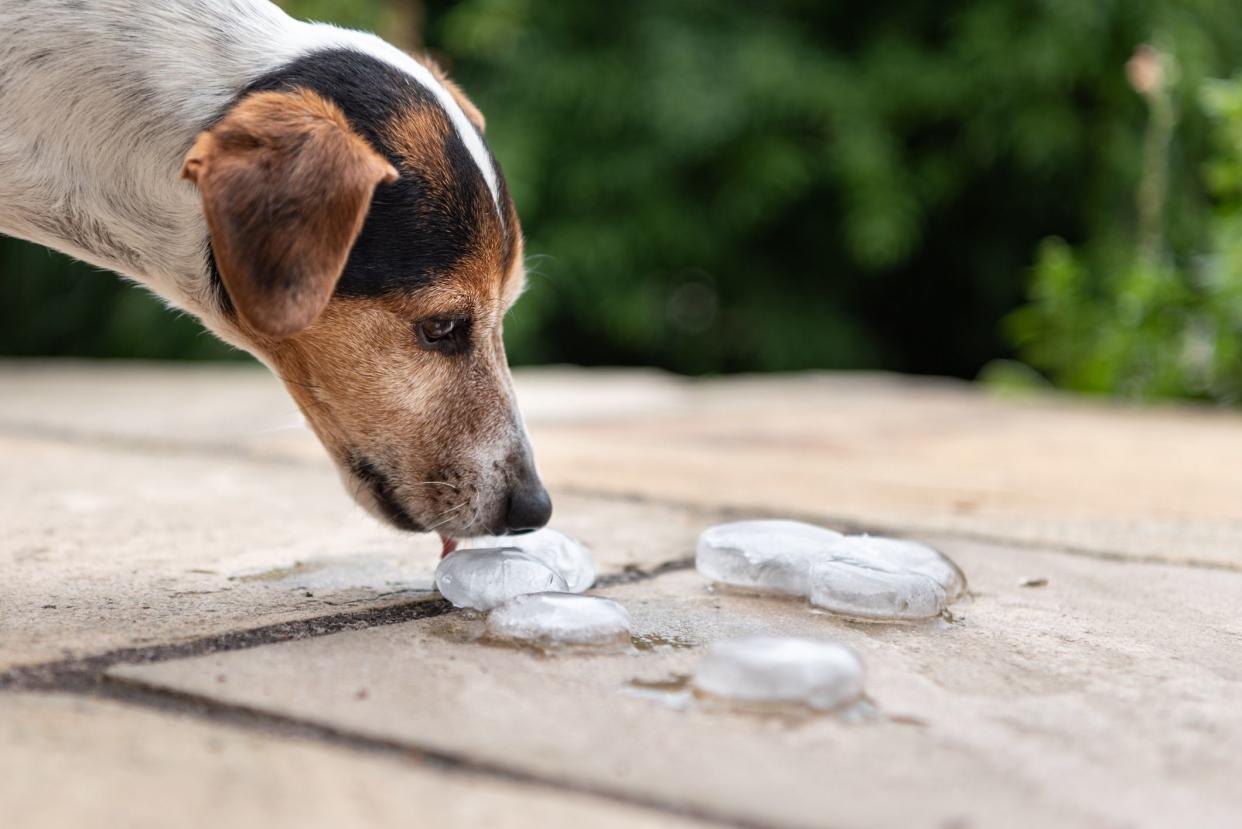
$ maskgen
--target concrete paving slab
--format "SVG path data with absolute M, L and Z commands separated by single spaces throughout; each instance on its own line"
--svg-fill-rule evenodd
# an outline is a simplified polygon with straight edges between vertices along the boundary
M 1242 517 L 1234 509 L 1242 471 L 1221 461 L 1242 451 L 1242 416 L 1193 408 L 1126 409 L 1051 398 L 1020 402 L 993 400 L 962 384 L 870 376 L 805 376 L 690 382 L 648 372 L 585 372 L 557 369 L 518 373 L 517 385 L 557 507 L 556 526 L 592 544 L 603 573 L 688 557 L 699 528 L 729 515 L 797 514 L 827 522 L 928 532 L 964 565 L 977 592 L 951 625 L 911 628 L 844 624 L 793 603 L 707 592 L 695 573 L 679 573 L 605 592 L 627 603 L 650 647 L 630 656 L 548 658 L 474 642 L 480 624 L 460 614 L 154 665 L 117 667 L 114 676 L 308 720 L 576 785 L 778 825 L 1236 825 L 1242 716 L 1231 703 L 1241 690 Z M 438 544 L 385 530 L 351 505 L 276 381 L 257 367 L 164 367 L 9 363 L 0 371 L 0 668 L 139 645 L 164 646 L 290 620 L 320 619 L 425 601 Z M 666 681 L 691 671 L 703 644 L 726 636 L 768 632 L 836 637 L 863 653 L 880 717 L 867 721 L 761 719 L 700 704 L 675 709 L 678 696 L 632 686 L 632 680 Z M 100 731 L 95 764 L 105 766 L 135 743 L 121 732 Z M 14 752 L 0 751 L 0 782 L 11 778 Z M 5 711 L 21 696 L 0 693 L 0 745 Z M 62 767 L 67 749 L 39 769 L 44 777 Z M 1045 587 L 1018 587 L 1023 578 L 1045 579 Z
M 261 366 L 246 364 L 195 364 L 34 360 L 26 361 L 0 361 L 0 434 L 57 439 L 77 444 L 96 443 L 165 454 L 196 450 L 219 454 L 244 454 L 277 459 L 317 460 L 322 453 L 294 405 L 274 376 Z
M 8 695 L 0 697 L 0 820 L 5 826 L 38 829 L 103 826 L 136 829 L 252 827 L 303 829 L 356 826 L 531 827 L 566 826 L 648 827 L 691 826 L 692 822 L 622 804 L 493 779 L 469 771 L 447 772 L 417 762 L 361 754 L 305 741 L 243 731 L 115 704 L 62 696 Z
M 516 382 L 545 477 L 557 491 L 606 493 L 768 514 L 796 514 L 881 528 L 948 532 L 1147 559 L 1242 569 L 1242 518 L 1234 505 L 1242 484 L 1242 468 L 1218 460 L 1242 455 L 1242 415 L 1196 407 L 1123 408 L 1056 396 L 1022 401 L 992 399 L 968 384 L 873 375 L 806 375 L 691 381 L 647 371 L 588 371 L 552 368 L 518 371 Z M 275 379 L 258 366 L 170 366 L 43 362 L 0 362 L 0 434 L 119 446 L 155 455 L 206 452 L 284 463 L 321 465 L 324 456 Z
M 148 363 L 135 361 L 0 360 L 0 433 L 119 445 L 162 451 L 208 451 L 290 461 L 320 461 L 323 452 L 279 381 L 264 367 L 251 363 L 225 364 Z M 685 409 L 695 392 L 684 380 L 652 370 L 608 370 L 596 372 L 550 368 L 518 372 L 523 412 L 528 421 L 548 422 L 586 421 Z
M 430 595 L 430 571 L 437 553 L 430 540 L 411 540 L 383 527 L 346 501 L 329 470 L 317 475 L 296 467 L 251 464 L 237 459 L 172 454 L 155 456 L 121 450 L 30 439 L 0 437 L 5 473 L 0 478 L 0 571 L 0 667 L 77 655 L 126 646 L 147 645 L 334 612 L 370 601 L 389 602 Z M 330 567 L 348 560 L 350 569 L 337 568 L 335 581 L 304 584 L 294 576 L 301 570 Z
M 531 424 L 545 477 L 559 485 L 598 492 L 627 493 L 774 515 L 798 514 L 826 521 L 902 530 L 947 532 L 1161 561 L 1175 561 L 1242 570 L 1242 519 L 1235 496 L 1242 491 L 1242 468 L 1220 460 L 1242 455 L 1242 416 L 1232 412 L 1184 407 L 1133 409 L 1080 402 L 1060 397 L 1019 402 L 990 398 L 964 383 L 840 375 L 740 379 L 697 385 L 688 409 L 613 420 Z
M 176 642 L 234 630 L 431 598 L 432 574 L 439 557 L 439 541 L 427 536 L 404 534 L 382 526 L 350 503 L 326 460 L 310 465 L 256 463 L 242 458 L 190 453 L 147 453 L 130 448 L 8 436 L 0 431 L 0 648 L 0 668 L 119 648 Z M 715 518 L 710 512 L 619 500 L 569 495 L 558 499 L 557 526 L 592 545 L 601 574 L 646 567 L 691 554 L 697 529 Z
M 1242 812 L 1241 763 L 1232 747 L 1242 743 L 1242 711 L 1234 704 L 1242 692 L 1242 627 L 1236 612 L 1242 575 L 1187 567 L 1109 561 L 947 539 L 931 539 L 958 561 L 970 577 L 974 596 L 956 607 L 956 622 L 914 626 L 848 624 L 793 602 L 709 591 L 696 572 L 681 572 L 603 592 L 625 603 L 650 646 L 627 655 L 549 657 L 473 641 L 480 624 L 461 614 L 188 660 L 114 668 L 113 677 L 375 735 L 573 783 L 598 786 L 778 826 L 1232 826 Z M 864 656 L 879 717 L 858 723 L 827 717 L 786 720 L 725 711 L 698 702 L 685 709 L 649 687 L 691 673 L 704 643 L 731 636 L 765 633 L 825 637 L 850 644 Z M 1026 577 L 1046 580 L 1044 587 L 1020 587 Z

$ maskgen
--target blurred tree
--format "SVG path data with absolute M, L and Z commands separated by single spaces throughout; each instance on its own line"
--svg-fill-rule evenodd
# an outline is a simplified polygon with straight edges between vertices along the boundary
M 519 359 L 652 363 L 684 371 L 861 366 L 970 375 L 1005 346 L 995 322 L 1021 299 L 1026 264 L 1038 240 L 1054 232 L 1072 240 L 1115 232 L 1139 169 L 1143 112 L 1120 71 L 1133 46 L 1158 26 L 1179 43 L 1189 75 L 1198 77 L 1242 54 L 1242 27 L 1231 3 L 1212 0 L 1083 3 L 1071 0 L 839 3 L 781 0 L 760 4 L 714 0 L 636 0 L 623 8 L 501 0 L 468 0 L 453 5 L 428 3 L 428 40 L 456 58 L 455 70 L 489 114 L 491 139 L 511 179 L 542 275 L 516 314 L 515 354 Z M 1193 176 L 1185 174 L 1204 153 L 1203 119 L 1195 117 L 1182 130 L 1171 198 L 1177 206 L 1202 199 Z
M 1136 200 L 1137 225 L 1132 235 L 1099 236 L 1078 247 L 1053 237 L 1042 244 L 1034 271 L 1030 304 L 1009 316 L 1008 327 L 1024 358 L 1063 385 L 1077 390 L 1118 393 L 1133 397 L 1200 397 L 1234 403 L 1242 401 L 1242 80 L 1209 82 L 1202 86 L 1201 104 L 1212 119 L 1213 152 L 1201 171 L 1213 204 L 1195 213 L 1197 233 L 1166 240 L 1164 209 L 1169 144 L 1175 130 L 1177 73 L 1173 54 L 1143 46 L 1129 64 L 1131 82 L 1151 108 L 1140 183 Z
M 120 280 L 115 276 L 39 246 L 0 236 L 0 355 L 23 356 L 69 356 L 134 358 L 227 359 L 244 356 L 205 331 L 193 317 L 171 311 L 144 289 Z
M 1027 268 L 1041 239 L 1117 238 L 1134 230 L 1130 201 L 1140 168 L 1145 110 L 1120 71 L 1135 45 L 1159 29 L 1173 42 L 1188 80 L 1226 71 L 1242 53 L 1242 19 L 1231 0 L 953 0 L 885 0 L 869 4 L 807 0 L 635 0 L 623 6 L 538 0 L 288 0 L 292 13 L 376 29 L 407 46 L 426 45 L 459 79 L 488 116 L 489 141 L 504 167 L 528 233 L 532 286 L 508 323 L 511 352 L 516 362 L 643 363 L 689 372 L 837 367 L 872 367 L 973 376 L 982 364 L 1010 350 L 997 322 L 1022 301 Z M 1205 198 L 1193 171 L 1207 152 L 1206 120 L 1187 107 L 1171 149 L 1168 239 L 1195 237 Z M 15 350 L 15 333 L 0 331 L 0 352 Z M 24 337 L 42 337 L 41 329 L 23 324 Z M 40 301 L 26 296 L 24 315 Z

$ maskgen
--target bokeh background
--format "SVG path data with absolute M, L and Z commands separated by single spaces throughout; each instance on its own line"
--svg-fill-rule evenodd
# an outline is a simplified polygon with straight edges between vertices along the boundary
M 1242 403 L 1242 79 L 1242 18 L 1235 0 L 767 0 L 635 0 L 622 4 L 534 0 L 286 0 L 292 14 L 370 29 L 409 49 L 429 51 L 465 87 L 487 116 L 489 141 L 506 172 L 527 233 L 532 287 L 506 324 L 514 364 L 651 365 L 689 374 L 812 369 L 880 369 L 976 378 L 1011 389 L 1044 384 L 1131 397 L 1188 397 Z M 173 359 L 244 359 L 134 286 L 38 247 L 0 238 L 0 354 Z

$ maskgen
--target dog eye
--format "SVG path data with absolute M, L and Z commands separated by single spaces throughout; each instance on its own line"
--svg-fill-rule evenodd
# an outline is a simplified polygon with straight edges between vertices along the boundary
M 432 318 L 415 323 L 415 331 L 420 346 L 427 350 L 450 354 L 460 353 L 464 349 L 467 339 L 468 320 L 448 318 Z
M 419 332 L 422 339 L 428 342 L 434 342 L 448 337 L 453 331 L 456 325 L 457 321 L 452 319 L 433 319 L 422 321 L 419 325 Z

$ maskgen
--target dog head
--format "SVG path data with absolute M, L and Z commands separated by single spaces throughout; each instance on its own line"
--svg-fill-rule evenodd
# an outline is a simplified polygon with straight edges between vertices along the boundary
M 343 50 L 313 55 L 253 84 L 197 141 L 185 159 L 183 175 L 198 186 L 210 234 L 213 267 L 233 332 L 278 373 L 336 463 L 352 495 L 368 510 L 398 527 L 450 537 L 521 532 L 545 525 L 552 507 L 533 465 L 526 433 L 516 406 L 502 340 L 502 319 L 524 287 L 522 239 L 516 214 L 500 173 L 482 141 L 483 119 L 459 90 L 428 65 L 421 76 L 359 53 Z

